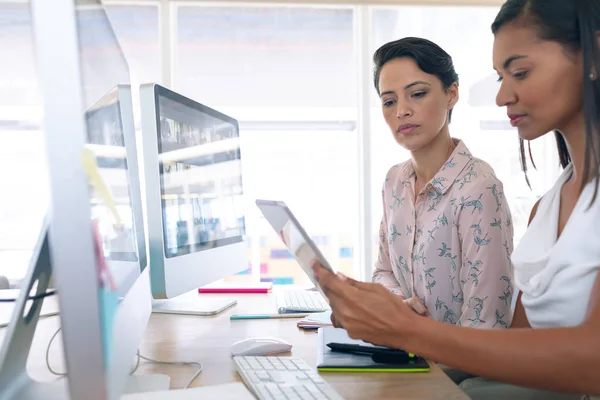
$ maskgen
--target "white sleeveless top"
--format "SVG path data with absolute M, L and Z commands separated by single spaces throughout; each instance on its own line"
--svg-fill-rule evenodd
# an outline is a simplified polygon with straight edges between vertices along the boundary
M 523 293 L 521 298 L 528 320 L 533 328 L 568 327 L 582 324 L 586 315 L 592 288 L 600 266 L 600 192 L 593 206 L 588 208 L 594 192 L 594 182 L 589 183 L 584 189 L 558 241 L 557 237 L 561 188 L 571 175 L 573 166 L 569 164 L 555 185 L 540 201 L 537 212 L 526 233 L 513 253 L 512 259 L 514 266 L 516 288 Z

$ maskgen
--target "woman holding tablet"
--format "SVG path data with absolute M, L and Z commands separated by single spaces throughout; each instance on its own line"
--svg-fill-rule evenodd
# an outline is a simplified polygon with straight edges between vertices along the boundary
M 534 208 L 530 227 L 512 256 L 515 270 L 515 287 L 520 290 L 511 329 L 493 331 L 454 326 L 419 317 L 402 302 L 379 285 L 343 280 L 316 265 L 314 271 L 332 306 L 335 325 L 346 328 L 351 337 L 406 350 L 486 378 L 471 378 L 460 384 L 471 398 L 552 399 L 580 399 L 582 394 L 600 395 L 600 208 L 598 189 L 600 174 L 600 2 L 593 0 L 508 0 L 502 7 L 492 26 L 494 40 L 493 63 L 501 82 L 497 98 L 498 106 L 507 106 L 507 112 L 521 139 L 533 140 L 555 129 L 563 172 L 555 185 Z
M 425 39 L 408 37 L 384 45 L 374 53 L 374 84 L 381 101 L 383 116 L 396 142 L 411 153 L 410 159 L 391 168 L 387 174 L 382 192 L 383 206 L 378 259 L 372 279 L 405 300 L 418 313 L 446 323 L 479 328 L 506 328 L 511 321 L 512 267 L 510 259 L 513 243 L 513 229 L 510 211 L 503 195 L 503 186 L 489 165 L 473 156 L 463 141 L 451 137 L 449 127 L 453 108 L 459 99 L 458 80 L 451 57 L 435 43 Z

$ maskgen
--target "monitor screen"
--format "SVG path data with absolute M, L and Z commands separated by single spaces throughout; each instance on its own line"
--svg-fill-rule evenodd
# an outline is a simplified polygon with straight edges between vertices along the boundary
M 102 241 L 102 246 L 107 264 L 111 269 L 119 267 L 119 261 L 132 262 L 138 261 L 133 218 L 131 197 L 129 188 L 128 167 L 126 156 L 125 142 L 119 102 L 117 91 L 113 90 L 86 112 L 87 136 L 86 148 L 91 149 L 95 156 L 99 174 L 107 187 L 116 207 L 111 207 L 102 192 L 94 185 L 90 185 L 92 219 L 96 221 Z M 121 276 L 125 271 L 110 271 L 115 276 Z M 115 215 L 115 210 L 118 214 L 120 222 Z
M 236 121 L 216 111 L 169 91 L 162 91 L 157 87 L 157 109 L 159 166 L 161 189 L 163 228 L 165 254 L 167 259 L 244 241 L 245 232 L 239 131 Z

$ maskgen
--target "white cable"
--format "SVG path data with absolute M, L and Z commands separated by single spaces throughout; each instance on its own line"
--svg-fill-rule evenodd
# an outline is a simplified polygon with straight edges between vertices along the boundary
M 140 361 L 139 348 L 136 352 L 136 363 L 132 370 L 130 371 L 130 375 L 132 375 L 136 372 L 139 367 L 140 363 Z
M 195 365 L 199 368 L 192 377 L 184 387 L 186 390 L 200 374 L 202 372 L 203 368 L 202 364 L 198 362 L 171 362 L 154 360 L 147 357 L 141 355 L 138 350 L 137 354 L 138 358 L 138 362 L 134 371 L 137 370 L 137 366 L 139 365 L 139 359 L 142 359 L 146 361 L 159 364 L 174 365 L 186 366 L 191 365 Z
M 46 357 L 45 357 L 48 370 L 53 374 L 58 376 L 62 378 L 63 377 L 67 376 L 67 373 L 61 372 L 57 372 L 51 367 L 49 357 L 50 350 L 52 343 L 56 337 L 60 332 L 62 328 L 63 327 L 59 327 L 58 329 L 53 335 L 50 340 L 46 350 Z
M 199 368 L 188 382 L 184 388 L 185 389 L 189 388 L 195 379 L 199 376 L 203 369 L 202 364 L 197 362 L 176 362 L 160 361 L 149 358 L 141 355 L 138 349 L 136 356 L 136 363 L 130 372 L 130 375 L 134 374 L 138 369 L 140 364 L 140 359 L 153 363 L 160 364 L 171 365 L 186 366 L 191 365 L 195 365 Z M 68 375 L 67 373 L 55 371 L 50 364 L 49 355 L 51 346 L 53 342 L 56 337 L 60 332 L 62 328 L 60 326 L 57 331 L 53 335 L 50 340 L 46 350 L 46 364 L 49 371 L 53 374 L 58 376 L 62 378 Z

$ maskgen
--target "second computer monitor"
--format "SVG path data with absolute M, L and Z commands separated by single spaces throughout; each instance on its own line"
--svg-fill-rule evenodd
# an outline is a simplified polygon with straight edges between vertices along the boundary
M 98 191 L 92 191 L 91 210 L 92 218 L 98 222 L 98 228 L 103 240 L 103 248 L 107 255 L 107 265 L 120 295 L 124 296 L 147 265 L 144 227 L 133 116 L 131 86 L 127 85 L 117 85 L 86 111 L 87 138 L 85 147 L 95 155 L 99 172 L 116 203 L 108 205 Z M 115 229 L 114 212 L 120 215 L 122 227 Z
M 238 121 L 190 99 L 156 84 L 141 85 L 140 94 L 142 117 L 143 143 L 151 281 L 153 296 L 157 299 L 168 299 L 244 270 L 248 268 L 247 248 L 245 233 L 240 143 Z

